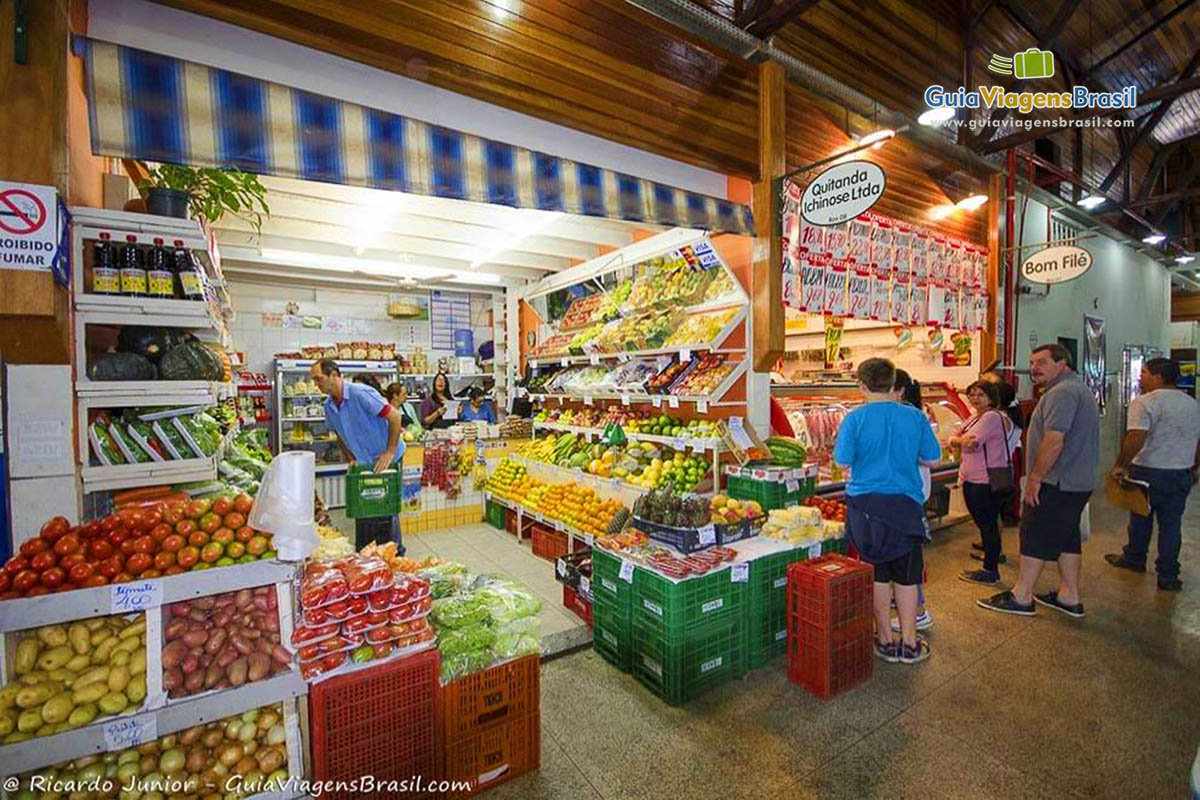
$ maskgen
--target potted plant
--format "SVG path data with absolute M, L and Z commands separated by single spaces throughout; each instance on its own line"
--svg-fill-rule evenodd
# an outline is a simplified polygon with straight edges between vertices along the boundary
M 148 213 L 186 219 L 189 211 L 215 225 L 227 212 L 242 217 L 250 222 L 256 231 L 260 231 L 263 217 L 270 212 L 265 198 L 266 192 L 257 175 L 233 169 L 194 168 L 179 165 L 163 164 L 151 170 L 149 179 L 142 182 L 140 187 L 146 190 L 146 201 Z

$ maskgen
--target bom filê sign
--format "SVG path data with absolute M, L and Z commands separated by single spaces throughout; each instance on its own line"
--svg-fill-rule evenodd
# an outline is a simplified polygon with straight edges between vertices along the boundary
M 1026 280 L 1047 285 L 1060 283 L 1080 277 L 1090 269 L 1093 263 L 1093 257 L 1086 249 L 1075 246 L 1062 245 L 1047 248 L 1034 254 L 1024 261 L 1021 268 L 1021 274 Z
M 50 270 L 57 250 L 59 230 L 57 216 L 57 194 L 54 187 L 0 181 L 0 269 Z

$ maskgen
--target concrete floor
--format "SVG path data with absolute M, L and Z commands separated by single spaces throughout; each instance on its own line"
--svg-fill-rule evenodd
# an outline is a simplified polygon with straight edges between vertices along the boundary
M 969 523 L 942 532 L 927 550 L 933 657 L 918 667 L 877 663 L 873 680 L 830 701 L 820 701 L 787 682 L 782 661 L 723 686 L 683 708 L 671 708 L 587 650 L 546 662 L 543 669 L 541 770 L 496 787 L 485 798 L 795 798 L 1160 798 L 1174 800 L 1187 796 L 1188 775 L 1200 741 L 1200 539 L 1200 502 L 1194 498 L 1185 521 L 1183 594 L 1157 592 L 1153 572 L 1140 576 L 1110 568 L 1102 558 L 1123 544 L 1123 518 L 1100 499 L 1093 503 L 1093 540 L 1085 545 L 1084 600 L 1089 616 L 1080 622 L 1041 608 L 1032 620 L 984 612 L 974 602 L 994 590 L 956 581 L 957 572 L 974 563 L 967 558 L 975 530 Z M 439 555 L 464 554 L 463 545 L 435 534 L 422 536 Z M 1016 562 L 1017 533 L 1005 534 L 1006 551 Z M 473 548 L 477 533 L 457 535 Z M 1051 570 L 1042 583 L 1052 589 L 1057 579 Z

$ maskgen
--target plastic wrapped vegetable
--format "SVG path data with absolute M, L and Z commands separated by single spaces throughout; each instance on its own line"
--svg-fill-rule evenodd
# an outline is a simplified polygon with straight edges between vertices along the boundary
M 144 463 L 151 461 L 151 456 L 131 437 L 126 428 L 120 421 L 111 421 L 108 427 L 108 431 L 112 439 L 122 453 L 127 463 Z
M 485 624 L 490 620 L 489 606 L 485 599 L 477 595 L 467 594 L 435 600 L 432 612 L 433 622 L 440 630 L 446 628 L 460 628 Z
M 458 563 L 448 562 L 439 565 L 420 570 L 418 575 L 429 583 L 432 596 L 436 599 L 449 597 L 455 594 L 468 577 L 466 567 Z
M 494 659 L 501 660 L 531 654 L 540 653 L 539 618 L 534 616 L 519 619 L 494 629 L 495 637 L 491 650 Z
M 474 593 L 475 597 L 481 599 L 486 605 L 491 618 L 496 625 L 505 625 L 513 621 L 526 617 L 535 617 L 541 610 L 541 602 L 535 594 L 522 585 L 506 579 L 489 576 L 476 583 L 478 587 Z
M 441 683 L 447 683 L 481 671 L 490 666 L 492 660 L 490 651 L 475 651 L 448 657 L 443 655 L 441 659 Z
M 438 634 L 437 645 L 443 657 L 461 655 L 472 652 L 490 653 L 493 646 L 496 641 L 496 632 L 485 624 L 478 624 L 458 629 L 443 630 Z M 489 654 L 488 661 L 492 659 Z
M 125 458 L 111 437 L 108 429 L 107 418 L 98 418 L 89 427 L 88 436 L 92 451 L 102 466 L 125 464 Z

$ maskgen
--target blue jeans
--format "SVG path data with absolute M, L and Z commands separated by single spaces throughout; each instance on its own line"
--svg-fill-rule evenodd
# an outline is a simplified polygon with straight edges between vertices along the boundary
M 1132 465 L 1129 470 L 1130 477 L 1149 483 L 1150 517 L 1131 513 L 1127 529 L 1128 543 L 1124 548 L 1124 559 L 1134 564 L 1145 566 L 1153 524 L 1153 518 L 1158 517 L 1158 554 L 1156 569 L 1159 580 L 1174 580 L 1178 578 L 1180 567 L 1178 559 L 1181 547 L 1182 518 L 1187 498 L 1192 487 L 1191 471 L 1186 469 L 1158 469 Z

